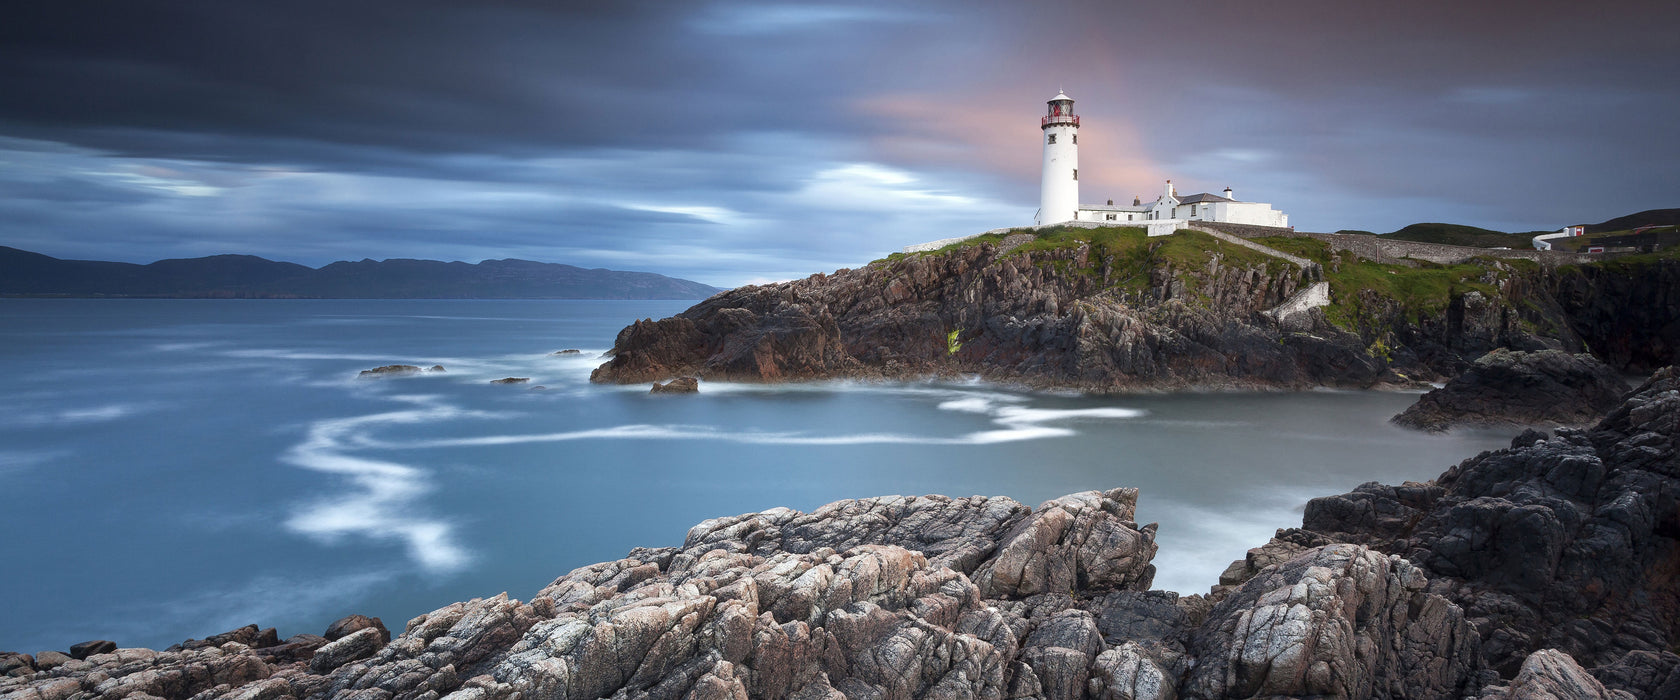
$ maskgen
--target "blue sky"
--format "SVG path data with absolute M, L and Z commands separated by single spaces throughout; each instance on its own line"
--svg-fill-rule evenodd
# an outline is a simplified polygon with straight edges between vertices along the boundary
M 1540 2 L 1184 2 L 1160 5 L 1100 2 L 691 3 L 191 2 L 103 4 L 45 3 L 9 9 L 0 44 L 0 244 L 71 258 L 136 261 L 238 252 L 314 265 L 345 259 L 408 257 L 474 261 L 509 257 L 669 274 L 726 287 L 863 264 L 907 244 L 1029 222 L 1037 204 L 1038 116 L 1059 87 L 1079 101 L 1083 201 L 1151 197 L 1169 177 L 1186 193 L 1234 188 L 1238 199 L 1272 202 L 1301 230 L 1392 230 L 1417 221 L 1449 221 L 1511 231 L 1547 229 L 1675 205 L 1680 157 L 1680 9 L 1660 2 Z

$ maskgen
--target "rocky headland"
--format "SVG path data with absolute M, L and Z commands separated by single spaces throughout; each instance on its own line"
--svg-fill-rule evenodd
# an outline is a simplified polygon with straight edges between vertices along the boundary
M 808 513 L 782 509 L 709 520 L 693 527 L 681 547 L 633 550 L 624 559 L 574 569 L 523 603 L 503 595 L 453 604 L 413 619 L 393 638 L 374 620 L 347 618 L 326 635 L 287 638 L 253 626 L 162 651 L 79 645 L 86 658 L 0 654 L 3 700 L 353 698 L 357 700 L 510 700 L 514 698 L 1124 698 L 1323 697 L 1368 698 L 1667 698 L 1680 690 L 1680 431 L 1680 369 L 1658 371 L 1590 430 L 1527 431 L 1508 448 L 1473 457 L 1429 483 L 1374 484 L 1309 503 L 1303 521 L 1233 564 L 1207 596 L 1152 591 L 1155 526 L 1134 522 L 1135 489 L 1077 493 L 1030 508 L 1009 498 L 887 497 L 840 501 Z
M 1442 387 L 1423 394 L 1415 404 L 1393 418 L 1395 424 L 1436 433 L 1457 427 L 1532 426 L 1557 427 L 1584 427 L 1596 422 L 1619 402 L 1630 386 L 1617 371 L 1587 353 L 1573 354 L 1558 351 L 1522 352 L 1497 349 L 1477 359 L 1466 371 Z
M 1646 373 L 1677 360 L 1680 338 L 1680 261 L 1658 255 L 1587 264 L 1560 264 L 1521 259 L 1476 258 L 1450 265 L 1407 259 L 1373 260 L 1313 238 L 1257 238 L 1237 243 L 1193 230 L 1151 239 L 1135 228 L 1054 228 L 983 236 L 925 253 L 897 254 L 866 266 L 784 283 L 743 287 L 721 293 L 669 319 L 639 321 L 621 331 L 607 361 L 591 377 L 598 382 L 641 383 L 694 375 L 704 380 L 769 381 L 832 378 L 910 378 L 963 374 L 1014 384 L 1105 392 L 1193 389 L 1296 389 L 1314 387 L 1419 386 L 1458 375 L 1491 349 L 1590 351 L 1619 371 Z

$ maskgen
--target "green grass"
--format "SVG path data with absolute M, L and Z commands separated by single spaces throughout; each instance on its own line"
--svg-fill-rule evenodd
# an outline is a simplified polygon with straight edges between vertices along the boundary
M 1480 281 L 1489 271 L 1489 267 L 1473 262 L 1450 265 L 1419 263 L 1416 267 L 1377 263 L 1343 251 L 1338 264 L 1325 267 L 1325 278 L 1330 284 L 1333 303 L 1325 309 L 1327 318 L 1339 327 L 1356 331 L 1372 322 L 1377 309 L 1365 309 L 1361 293 L 1365 291 L 1396 301 L 1407 320 L 1417 322 L 1430 315 L 1443 313 L 1453 297 L 1471 291 L 1478 291 L 1491 298 L 1499 296 L 1497 286 Z
M 1331 250 L 1329 244 L 1324 241 L 1308 237 L 1264 237 L 1253 239 L 1255 242 L 1277 250 L 1321 263 L 1328 263 L 1331 259 Z
M 1072 248 L 1082 244 L 1089 246 L 1093 259 L 1109 257 L 1119 260 L 1148 258 L 1170 262 L 1181 268 L 1203 266 L 1216 252 L 1231 264 L 1246 266 L 1264 266 L 1280 260 L 1251 249 L 1226 242 L 1204 233 L 1190 230 L 1180 230 L 1169 236 L 1149 238 L 1142 227 L 1108 227 L 1098 228 L 1058 227 L 1037 232 L 1034 240 L 1011 251 L 1011 255 L 1022 253 Z
M 1002 241 L 1007 234 L 985 234 L 950 244 L 934 250 L 911 253 L 898 252 L 892 253 L 883 258 L 872 261 L 871 265 L 884 262 L 893 262 L 914 257 L 946 254 L 956 250 L 988 243 L 996 244 Z

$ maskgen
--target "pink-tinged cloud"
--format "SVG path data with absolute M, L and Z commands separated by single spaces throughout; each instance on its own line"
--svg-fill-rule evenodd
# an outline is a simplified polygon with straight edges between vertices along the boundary
M 855 100 L 854 109 L 879 120 L 882 130 L 870 138 L 869 145 L 875 159 L 903 166 L 921 168 L 978 168 L 1024 188 L 1023 199 L 1036 199 L 1041 158 L 1040 121 L 1047 95 L 1023 98 L 1019 90 L 996 90 L 984 93 L 953 95 L 888 93 Z M 1090 203 L 1147 194 L 1164 178 L 1162 169 L 1150 157 L 1145 147 L 1146 141 L 1124 113 L 1083 115 L 1080 134 L 1081 198 Z

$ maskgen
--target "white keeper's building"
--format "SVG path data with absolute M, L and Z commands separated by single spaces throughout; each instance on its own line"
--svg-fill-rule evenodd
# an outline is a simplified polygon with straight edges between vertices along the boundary
M 1108 200 L 1106 204 L 1079 204 L 1078 179 L 1078 145 L 1079 117 L 1073 113 L 1073 100 L 1062 93 L 1048 101 L 1048 114 L 1041 119 L 1043 155 L 1041 178 L 1041 206 L 1035 218 L 1035 224 L 1042 225 L 1071 221 L 1110 222 L 1122 225 L 1126 222 L 1169 221 L 1202 221 L 1288 228 L 1288 217 L 1265 203 L 1236 201 L 1229 186 L 1220 194 L 1200 193 L 1180 197 L 1168 179 L 1159 198 L 1147 203 L 1135 196 L 1129 205 Z

